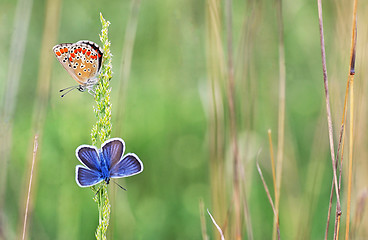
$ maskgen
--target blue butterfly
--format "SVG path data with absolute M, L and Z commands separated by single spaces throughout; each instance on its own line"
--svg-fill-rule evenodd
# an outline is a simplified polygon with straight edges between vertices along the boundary
M 129 153 L 124 156 L 125 144 L 121 138 L 112 138 L 102 144 L 101 149 L 97 149 L 95 146 L 85 145 L 79 146 L 76 150 L 76 156 L 83 165 L 76 166 L 76 182 L 81 187 L 87 187 L 92 186 L 104 180 L 108 184 L 111 178 L 121 178 L 135 175 L 143 171 L 143 165 L 138 156 L 133 153 Z

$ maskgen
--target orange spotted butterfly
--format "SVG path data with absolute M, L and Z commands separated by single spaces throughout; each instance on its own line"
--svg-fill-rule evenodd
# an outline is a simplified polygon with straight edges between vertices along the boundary
M 66 70 L 76 81 L 79 85 L 70 87 L 60 90 L 60 92 L 67 90 L 67 92 L 61 95 L 61 98 L 74 89 L 77 89 L 82 92 L 87 89 L 89 93 L 94 92 L 93 88 L 98 82 L 98 74 L 102 64 L 102 60 L 103 54 L 102 50 L 96 43 L 86 40 L 82 40 L 75 43 L 65 43 L 59 44 L 53 47 L 53 51 L 55 55 L 58 60 Z

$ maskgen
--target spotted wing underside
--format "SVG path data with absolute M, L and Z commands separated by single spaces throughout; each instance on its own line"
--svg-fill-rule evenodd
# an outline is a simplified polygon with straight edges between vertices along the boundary
M 101 66 L 102 54 L 99 47 L 95 44 L 91 42 L 87 41 L 80 41 L 73 44 L 69 43 L 65 43 L 57 45 L 53 48 L 53 52 L 54 52 L 58 60 L 67 71 L 79 84 L 83 86 L 94 85 L 97 81 L 96 77 Z

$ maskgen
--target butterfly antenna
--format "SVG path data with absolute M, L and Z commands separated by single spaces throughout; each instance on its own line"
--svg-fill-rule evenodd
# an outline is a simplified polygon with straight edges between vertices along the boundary
M 75 85 L 77 86 L 72 86 L 59 90 L 59 92 L 62 92 L 69 89 L 74 88 L 76 88 L 80 85 Z
M 126 191 L 128 190 L 126 189 L 117 183 L 118 182 L 112 181 L 122 189 Z
M 70 92 L 75 89 L 79 87 L 79 85 L 77 86 L 73 86 L 69 87 L 59 90 L 59 92 L 62 92 L 66 90 L 68 91 L 66 92 L 60 96 L 63 97 Z

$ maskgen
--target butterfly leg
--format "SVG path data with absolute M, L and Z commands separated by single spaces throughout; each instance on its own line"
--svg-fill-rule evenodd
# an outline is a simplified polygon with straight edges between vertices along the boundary
M 103 186 L 103 182 L 102 185 L 101 183 L 94 196 L 94 199 L 100 191 Z
M 95 96 L 95 91 L 91 89 L 89 89 L 88 92 L 90 94 L 93 96 Z

